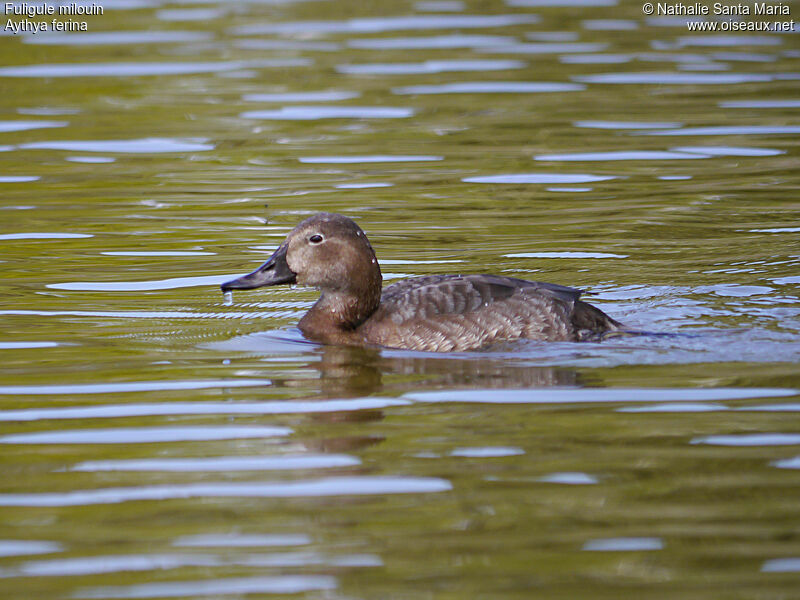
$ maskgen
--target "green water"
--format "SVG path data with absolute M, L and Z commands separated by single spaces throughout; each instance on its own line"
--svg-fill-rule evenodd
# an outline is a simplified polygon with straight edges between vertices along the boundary
M 471 1 L 453 13 L 407 2 L 175 3 L 163 1 L 110 5 L 80 33 L 0 37 L 0 287 L 0 358 L 0 576 L 8 598 L 304 597 L 309 598 L 793 598 L 800 570 L 800 421 L 800 277 L 798 35 L 722 36 L 646 20 L 640 4 L 529 8 Z M 297 222 L 322 209 L 356 218 L 375 248 L 387 281 L 431 273 L 495 273 L 581 287 L 606 312 L 635 329 L 662 334 L 587 344 L 522 342 L 457 356 L 322 346 L 305 341 L 294 326 L 316 297 L 314 290 L 283 287 L 236 293 L 227 307 L 217 285 L 260 264 Z M 431 93 L 442 85 L 517 84 L 505 93 Z M 463 181 L 501 175 L 526 175 L 515 183 Z M 561 83 L 560 91 L 532 91 L 519 83 Z M 322 112 L 350 108 L 349 116 L 329 118 Z

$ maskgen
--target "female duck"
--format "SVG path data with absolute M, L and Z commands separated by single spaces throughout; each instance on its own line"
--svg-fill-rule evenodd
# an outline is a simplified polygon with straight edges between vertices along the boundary
M 375 254 L 365 234 L 353 220 L 338 214 L 320 213 L 301 222 L 267 261 L 252 273 L 222 284 L 223 292 L 286 283 L 297 283 L 318 288 L 322 296 L 299 322 L 299 329 L 309 339 L 330 344 L 355 345 L 373 344 L 395 348 L 440 352 L 478 349 L 492 343 L 523 338 L 546 341 L 578 341 L 601 338 L 606 333 L 620 329 L 622 325 L 595 307 L 580 300 L 581 290 L 559 285 L 492 275 L 437 275 L 417 277 L 393 284 L 382 290 L 382 276 Z

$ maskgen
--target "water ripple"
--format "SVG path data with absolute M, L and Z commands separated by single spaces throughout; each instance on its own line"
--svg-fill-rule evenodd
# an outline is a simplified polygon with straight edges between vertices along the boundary
M 151 427 L 127 428 L 88 429 L 53 431 L 13 434 L 0 437 L 0 443 L 5 444 L 129 444 L 192 441 L 207 441 L 285 436 L 292 433 L 291 429 L 283 427 L 243 426 L 202 426 L 190 427 Z
M 278 312 L 274 311 L 254 312 L 229 311 L 223 312 L 198 312 L 176 311 L 108 311 L 46 310 L 0 310 L 0 315 L 15 316 L 56 316 L 103 317 L 113 318 L 136 319 L 206 319 L 210 318 L 233 319 L 263 319 L 280 317 L 289 314 L 294 314 L 294 311 Z
M 703 154 L 710 156 L 747 156 L 751 157 L 768 156 L 775 156 L 787 153 L 782 150 L 767 148 L 743 147 L 719 146 L 684 146 L 669 149 L 672 151 Z
M 378 50 L 391 49 L 435 49 L 470 48 L 484 46 L 497 46 L 505 44 L 512 44 L 516 42 L 516 38 L 507 36 L 475 35 L 452 34 L 450 35 L 423 37 L 375 38 L 352 39 L 347 42 L 348 47 L 360 49 L 374 49 Z
M 423 155 L 360 155 L 356 156 L 322 156 L 298 157 L 299 162 L 309 164 L 349 164 L 372 163 L 401 162 L 409 162 L 440 161 L 445 159 L 441 156 Z
M 337 119 L 349 118 L 378 119 L 407 118 L 413 116 L 415 112 L 414 108 L 398 107 L 366 106 L 307 106 L 299 105 L 282 107 L 276 110 L 266 110 L 248 111 L 241 113 L 240 117 L 247 119 L 286 120 L 304 120 Z
M 757 125 L 747 126 L 738 125 L 734 126 L 726 126 L 696 127 L 662 131 L 643 132 L 638 135 L 663 136 L 681 136 L 704 135 L 771 135 L 794 134 L 800 133 L 800 126 L 783 126 Z
M 144 31 L 114 31 L 71 33 L 62 34 L 50 32 L 45 36 L 26 36 L 23 40 L 25 44 L 48 45 L 60 45 L 81 46 L 104 45 L 145 44 L 182 43 L 202 42 L 213 39 L 213 35 L 209 33 L 196 31 Z
M 249 534 L 225 533 L 223 534 L 198 534 L 179 537 L 173 541 L 173 546 L 180 547 L 217 547 L 240 548 L 307 545 L 312 543 L 312 539 L 305 533 L 285 534 Z
M 607 538 L 591 540 L 585 543 L 582 550 L 587 551 L 646 551 L 661 550 L 664 546 L 663 542 L 660 538 L 652 537 L 622 537 L 618 538 Z
M 335 577 L 303 574 L 297 575 L 264 576 L 244 578 L 231 578 L 150 583 L 125 586 L 110 586 L 80 589 L 74 593 L 73 598 L 97 599 L 101 598 L 128 599 L 199 596 L 214 597 L 235 595 L 240 596 L 252 594 L 296 594 L 304 592 L 336 589 L 337 583 Z
M 115 256 L 150 257 L 155 257 L 168 256 L 172 257 L 193 256 L 199 256 L 214 255 L 217 253 L 202 251 L 102 251 L 100 255 Z
M 472 183 L 522 184 L 533 183 L 531 184 L 587 183 L 605 181 L 617 178 L 613 176 L 607 176 L 587 174 L 563 173 L 529 173 L 525 174 L 510 174 L 470 177 L 461 179 L 463 182 Z
M 529 54 L 577 53 L 590 53 L 601 52 L 607 48 L 609 44 L 603 43 L 520 43 L 490 47 L 478 47 L 473 50 L 477 52 L 488 53 Z
M 483 458 L 492 458 L 514 456 L 526 454 L 523 449 L 516 447 L 467 447 L 463 448 L 456 448 L 449 455 L 456 457 Z
M 573 126 L 577 127 L 586 128 L 622 130 L 631 129 L 671 129 L 681 127 L 683 124 L 679 122 L 653 122 L 631 121 L 612 121 L 586 120 L 584 121 L 577 121 L 573 122 Z
M 36 78 L 53 77 L 130 77 L 208 73 L 230 71 L 249 68 L 268 67 L 293 67 L 310 65 L 311 61 L 307 59 L 278 59 L 267 61 L 231 61 L 209 62 L 145 62 L 77 63 L 39 64 L 0 68 L 0 77 L 32 77 Z
M 71 282 L 51 284 L 47 284 L 46 288 L 76 291 L 105 291 L 110 292 L 133 291 L 147 291 L 169 289 L 175 289 L 198 286 L 216 286 L 237 276 L 233 274 L 227 275 L 216 275 L 172 278 L 160 280 L 140 281 L 82 282 Z
M 421 12 L 459 12 L 464 10 L 465 4 L 460 0 L 422 0 L 414 3 L 414 9 Z
M 659 151 L 611 151 L 607 152 L 595 152 L 573 153 L 549 154 L 534 155 L 533 159 L 539 161 L 618 161 L 623 160 L 627 161 L 644 160 L 671 160 L 704 159 L 709 157 L 701 154 L 695 154 L 683 152 Z
M 310 480 L 299 480 L 283 482 L 218 482 L 147 486 L 120 488 L 107 488 L 56 493 L 0 494 L 0 506 L 57 507 L 108 504 L 132 501 L 201 498 L 238 498 L 243 497 L 264 498 L 323 497 L 445 492 L 452 489 L 450 482 L 444 479 L 427 477 L 374 476 L 334 477 Z
M 0 386 L 0 394 L 19 395 L 86 394 L 99 394 L 133 392 L 227 388 L 270 386 L 272 381 L 266 379 L 236 379 L 232 380 L 220 380 L 154 381 L 88 384 L 66 384 L 19 386 Z
M 215 146 L 207 142 L 206 138 L 182 139 L 160 138 L 144 138 L 140 139 L 118 140 L 93 140 L 47 141 L 22 144 L 18 147 L 25 149 L 49 149 L 88 152 L 150 154 L 155 153 L 194 152 L 213 150 Z
M 677 45 L 680 47 L 687 47 L 691 46 L 700 47 L 731 47 L 754 46 L 758 45 L 765 46 L 777 46 L 783 43 L 781 39 L 776 36 L 754 35 L 703 35 L 701 36 L 685 36 L 677 38 Z
M 57 342 L 47 341 L 41 341 L 37 342 L 31 341 L 17 341 L 13 342 L 0 342 L 0 349 L 14 349 L 37 348 L 55 347 L 61 345 Z
M 0 183 L 23 183 L 28 182 L 37 181 L 41 178 L 38 176 L 0 176 Z M 0 151 L 2 151 L 2 147 L 0 147 Z
M 94 236 L 90 234 L 67 233 L 45 232 L 32 232 L 28 233 L 0 234 L 0 240 L 7 240 L 46 239 L 73 239 L 90 238 Z
M 232 29 L 233 35 L 298 34 L 306 36 L 316 33 L 378 33 L 396 30 L 453 29 L 480 28 L 493 28 L 513 25 L 538 23 L 539 19 L 537 15 L 523 14 L 493 15 L 451 15 L 437 14 L 374 18 L 357 18 L 344 21 L 313 21 L 277 22 L 239 26 Z
M 505 254 L 504 257 L 513 258 L 560 258 L 573 259 L 596 258 L 602 259 L 609 258 L 628 258 L 628 255 L 596 252 L 570 251 L 563 251 L 559 252 L 532 252 Z
M 628 54 L 610 54 L 584 54 L 564 55 L 559 57 L 559 62 L 566 64 L 622 64 L 630 62 L 634 57 Z
M 573 77 L 575 81 L 586 83 L 609 84 L 645 84 L 668 85 L 727 85 L 743 83 L 766 82 L 772 81 L 774 76 L 770 74 L 748 73 L 686 73 L 664 72 L 616 72 Z
M 775 108 L 800 108 L 800 100 L 790 99 L 784 100 L 756 100 L 728 101 L 720 102 L 718 105 L 723 108 L 764 108 L 768 109 Z
M 0 132 L 11 132 L 22 131 L 46 128 L 58 128 L 68 126 L 70 122 L 64 121 L 21 121 L 0 121 Z
M 236 414 L 303 414 L 368 410 L 407 405 L 409 401 L 393 398 L 367 398 L 309 401 L 240 402 L 186 402 L 104 405 L 97 406 L 37 408 L 0 411 L 0 421 L 24 421 L 111 418 L 139 416 L 189 415 Z M 120 389 L 121 384 L 98 384 L 89 391 L 84 391 L 88 386 L 53 386 L 44 393 L 114 393 L 124 391 L 153 391 L 167 389 L 204 389 L 208 387 L 244 387 L 235 382 L 152 382 L 152 386 L 140 386 L 135 389 L 125 388 Z M 171 383 L 187 384 L 198 383 L 203 387 L 166 387 Z M 255 380 L 247 386 L 261 385 Z M 10 388 L 0 388 L 1 393 Z M 222 385 L 202 385 L 218 383 Z M 74 392 L 75 387 L 82 391 Z
M 686 402 L 684 403 L 672 403 L 656 404 L 651 406 L 627 407 L 616 409 L 616 412 L 633 413 L 683 413 L 706 412 L 722 411 L 729 410 L 728 407 L 719 404 L 699 403 Z
M 718 435 L 705 436 L 692 439 L 690 443 L 695 444 L 703 444 L 723 446 L 735 446 L 739 447 L 752 446 L 772 446 L 795 445 L 800 444 L 800 434 L 792 433 L 760 433 L 756 434 Z
M 67 470 L 73 471 L 86 472 L 140 472 L 145 471 L 168 472 L 231 472 L 314 469 L 347 467 L 360 465 L 361 461 L 355 457 L 339 454 L 301 454 L 297 455 L 261 456 L 235 456 L 192 458 L 165 458 L 89 461 L 77 464 Z
M 602 31 L 627 31 L 639 29 L 639 24 L 636 20 L 613 19 L 590 19 L 588 20 L 581 21 L 581 25 L 584 29 Z
M 397 95 L 436 94 L 463 94 L 486 93 L 544 93 L 578 91 L 584 90 L 585 86 L 580 84 L 551 82 L 523 82 L 519 81 L 503 82 L 461 82 L 433 85 L 417 85 L 392 88 L 392 93 Z
M 223 16 L 224 11 L 214 8 L 201 8 L 197 9 L 164 9 L 156 11 L 156 16 L 159 20 L 166 21 L 208 21 Z
M 245 94 L 242 98 L 246 101 L 257 102 L 326 102 L 346 100 L 356 98 L 360 96 L 359 92 L 340 90 L 323 90 L 325 91 L 304 92 L 266 93 Z
M 791 557 L 787 558 L 771 559 L 764 562 L 761 568 L 761 572 L 800 572 L 800 557 Z
M 546 483 L 553 483 L 571 485 L 590 485 L 599 483 L 598 478 L 582 472 L 560 472 L 558 473 L 553 473 L 539 478 L 538 481 Z
M 594 389 L 590 388 L 556 389 L 526 389 L 458 390 L 406 393 L 403 398 L 417 402 L 443 402 L 501 404 L 543 404 L 586 403 L 646 402 L 692 402 L 794 396 L 800 391 L 792 389 L 770 388 L 698 388 L 666 388 Z
M 425 74 L 449 72 L 476 71 L 489 71 L 519 69 L 527 66 L 526 62 L 515 60 L 432 60 L 416 63 L 381 63 L 343 64 L 335 66 L 336 71 L 345 74 L 378 74 L 382 75 L 401 74 Z
M 342 555 L 329 557 L 315 552 L 285 552 L 269 554 L 246 554 L 232 557 L 203 554 L 181 554 L 111 555 L 29 561 L 18 567 L 0 571 L 0 577 L 21 577 L 83 576 L 92 574 L 115 573 L 135 571 L 158 571 L 189 567 L 247 566 L 254 567 L 293 567 L 313 565 L 346 566 L 382 566 L 381 560 L 373 555 Z
M 19 556 L 56 553 L 60 552 L 64 549 L 60 543 L 50 541 L 32 540 L 18 540 L 0 539 L 0 557 Z

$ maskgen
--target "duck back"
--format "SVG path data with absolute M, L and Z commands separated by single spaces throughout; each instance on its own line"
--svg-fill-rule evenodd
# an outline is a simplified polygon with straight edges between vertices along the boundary
M 580 301 L 581 290 L 559 285 L 492 275 L 436 275 L 409 279 L 389 286 L 383 290 L 379 307 L 360 328 L 366 342 L 392 347 L 431 351 L 461 351 L 479 348 L 494 342 L 524 338 L 545 341 L 571 341 L 582 340 L 618 328 L 620 324 L 589 304 Z

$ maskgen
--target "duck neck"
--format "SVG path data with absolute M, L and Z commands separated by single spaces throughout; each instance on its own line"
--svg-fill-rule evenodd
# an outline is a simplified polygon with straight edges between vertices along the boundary
M 298 326 L 305 335 L 326 343 L 344 343 L 357 337 L 356 329 L 374 313 L 380 304 L 382 279 L 380 271 L 375 264 L 376 269 L 363 280 L 349 284 L 346 288 L 332 290 L 323 288 L 321 297 L 299 322 Z

